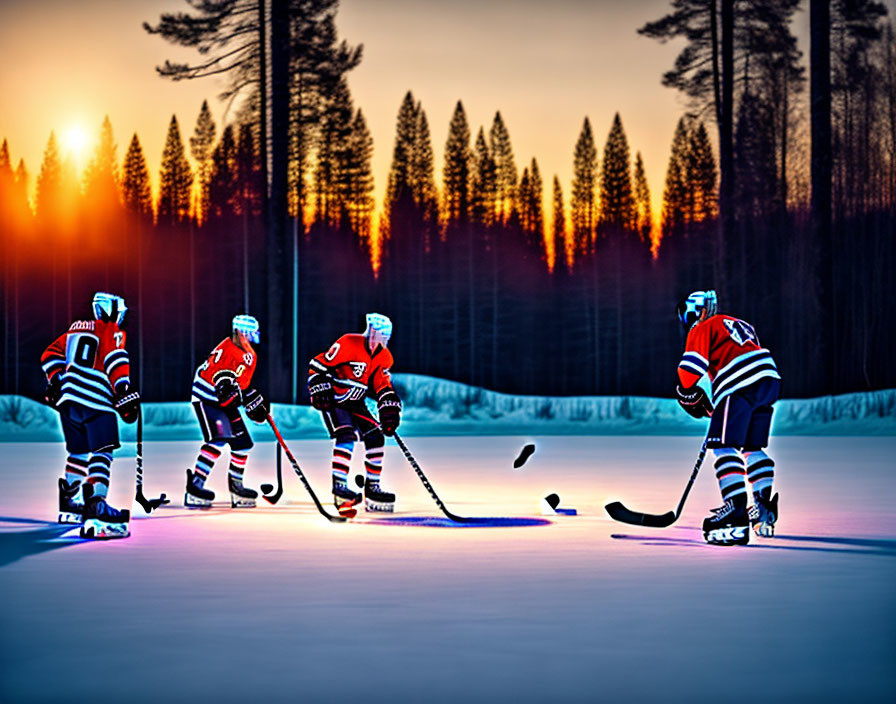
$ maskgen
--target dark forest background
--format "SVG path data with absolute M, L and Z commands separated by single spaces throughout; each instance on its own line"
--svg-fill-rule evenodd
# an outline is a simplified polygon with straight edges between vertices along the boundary
M 669 395 L 682 343 L 673 306 L 692 289 L 716 288 L 723 310 L 751 321 L 779 363 L 788 397 L 895 387 L 893 283 L 896 219 L 896 39 L 884 5 L 866 0 L 749 2 L 674 0 L 667 15 L 638 30 L 659 41 L 685 37 L 685 47 L 661 81 L 689 98 L 671 146 L 664 193 L 652 203 L 640 154 L 628 144 L 621 115 L 614 116 L 605 140 L 597 139 L 587 116 L 572 152 L 574 179 L 568 186 L 542 176 L 536 158 L 518 159 L 500 111 L 489 126 L 471 127 L 460 100 L 451 119 L 443 164 L 435 163 L 425 107 L 409 91 L 399 107 L 385 203 L 373 204 L 372 143 L 361 108 L 353 105 L 346 76 L 362 59 L 362 50 L 339 39 L 335 28 L 336 0 L 221 0 L 191 4 L 144 26 L 167 41 L 199 50 L 197 64 L 164 64 L 159 75 L 179 81 L 220 74 L 230 86 L 220 98 L 234 103 L 233 120 L 216 126 L 205 103 L 189 135 L 172 116 L 155 199 L 138 135 L 132 135 L 122 160 L 108 119 L 86 172 L 79 175 L 50 135 L 38 176 L 35 203 L 27 201 L 28 169 L 21 160 L 14 168 L 6 140 L 0 149 L 0 227 L 2 231 L 3 364 L 0 391 L 39 397 L 44 388 L 39 353 L 76 318 L 90 315 L 89 302 L 96 289 L 121 293 L 131 307 L 128 342 L 136 381 L 146 400 L 186 400 L 196 364 L 228 333 L 231 316 L 248 311 L 261 321 L 259 387 L 276 401 L 304 401 L 307 361 L 345 331 L 361 331 L 364 313 L 375 309 L 393 318 L 395 371 L 428 374 L 511 393 Z M 793 14 L 803 8 L 811 12 L 811 56 L 803 58 L 791 30 Z

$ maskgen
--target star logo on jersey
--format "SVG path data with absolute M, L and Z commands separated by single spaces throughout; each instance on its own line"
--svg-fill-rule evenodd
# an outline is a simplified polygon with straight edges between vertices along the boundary
M 366 369 L 367 365 L 365 362 L 350 362 L 350 365 L 353 371 L 355 377 L 360 379 L 364 373 Z

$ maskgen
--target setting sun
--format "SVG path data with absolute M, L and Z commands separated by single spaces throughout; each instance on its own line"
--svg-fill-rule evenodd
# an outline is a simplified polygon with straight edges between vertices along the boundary
M 78 164 L 82 162 L 87 149 L 89 138 L 85 129 L 79 125 L 71 125 L 63 134 L 63 151 L 66 155 L 70 155 Z

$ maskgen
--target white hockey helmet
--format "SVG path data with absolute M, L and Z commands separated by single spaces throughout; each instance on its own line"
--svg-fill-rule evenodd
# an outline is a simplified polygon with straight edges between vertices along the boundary
M 95 292 L 92 303 L 94 319 L 109 322 L 115 322 L 118 326 L 122 326 L 124 322 L 127 309 L 123 298 L 114 294 L 103 292 Z
M 393 325 L 391 321 L 387 316 L 377 313 L 368 313 L 366 316 L 366 329 L 364 334 L 368 338 L 371 350 L 374 350 L 380 344 L 386 348 L 391 337 Z
M 693 292 L 679 303 L 677 307 L 677 314 L 685 330 L 689 330 L 701 317 L 704 312 L 706 318 L 713 316 L 717 313 L 718 305 L 716 292 L 713 290 L 697 291 Z
M 255 317 L 248 315 L 237 315 L 232 320 L 232 327 L 233 331 L 242 334 L 252 343 L 260 343 L 259 323 Z

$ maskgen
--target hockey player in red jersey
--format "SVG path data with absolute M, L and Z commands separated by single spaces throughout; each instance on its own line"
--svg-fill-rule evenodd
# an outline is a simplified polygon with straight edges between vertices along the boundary
M 780 376 L 770 352 L 761 346 L 754 328 L 743 320 L 717 313 L 717 295 L 712 290 L 694 292 L 678 304 L 677 313 L 687 333 L 685 351 L 679 364 L 677 394 L 680 405 L 695 418 L 711 417 L 706 446 L 715 454 L 715 471 L 725 504 L 704 520 L 703 531 L 707 542 L 721 545 L 748 544 L 750 524 L 757 535 L 771 538 L 778 515 L 778 495 L 772 496 L 774 461 L 763 451 L 768 443 L 773 407 L 780 394 Z M 707 374 L 712 384 L 712 402 L 698 383 Z M 754 504 L 747 510 L 748 497 L 745 479 L 750 479 Z
M 41 363 L 49 384 L 44 399 L 59 412 L 68 455 L 64 477 L 59 480 L 59 523 L 81 524 L 81 537 L 93 539 L 123 538 L 129 536 L 129 510 L 117 510 L 106 502 L 108 492 L 113 451 L 119 447 L 116 411 L 126 423 L 134 423 L 139 412 L 140 395 L 130 387 L 128 354 L 125 348 L 126 335 L 123 329 L 127 310 L 124 299 L 114 294 L 97 292 L 92 301 L 94 320 L 77 320 L 43 352 Z
M 365 443 L 366 480 L 364 486 L 365 507 L 370 511 L 394 511 L 395 494 L 382 490 L 380 483 L 385 442 L 384 435 L 393 435 L 400 423 L 401 401 L 392 386 L 390 374 L 393 358 L 387 347 L 392 331 L 392 324 L 388 317 L 374 312 L 366 316 L 367 325 L 364 334 L 344 334 L 326 352 L 319 354 L 310 361 L 308 385 L 312 405 L 321 412 L 334 444 L 332 466 L 333 495 L 337 508 L 344 509 L 359 503 L 362 497 L 348 486 L 348 474 L 356 438 Z M 370 393 L 378 400 L 379 425 L 371 421 L 363 399 Z
M 264 423 L 270 410 L 260 392 L 250 386 L 258 358 L 251 344 L 260 342 L 259 324 L 253 316 L 238 315 L 233 318 L 231 335 L 215 347 L 204 362 L 196 369 L 192 389 L 192 403 L 202 431 L 204 440 L 193 470 L 188 469 L 184 506 L 205 508 L 210 506 L 215 496 L 213 492 L 203 486 L 226 444 L 230 446 L 230 461 L 228 482 L 232 508 L 250 508 L 256 505 L 257 492 L 242 485 L 249 452 L 254 445 L 238 408 L 243 405 L 248 417 L 256 423 Z

